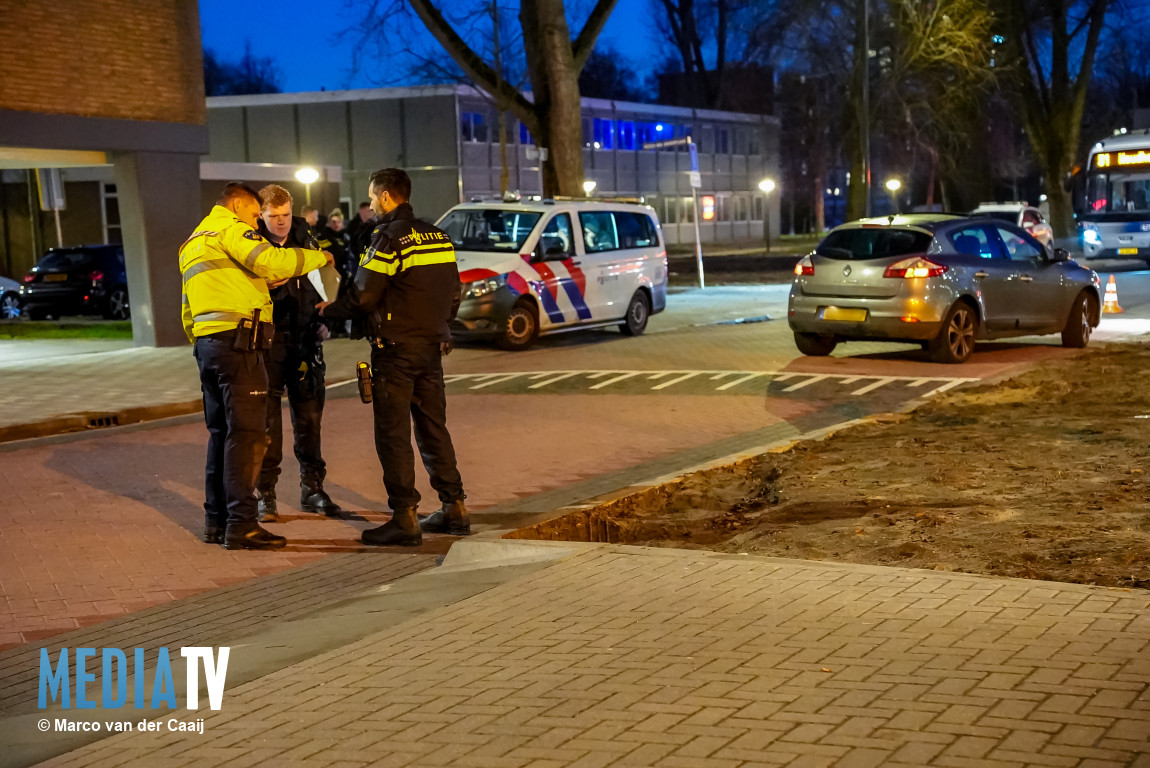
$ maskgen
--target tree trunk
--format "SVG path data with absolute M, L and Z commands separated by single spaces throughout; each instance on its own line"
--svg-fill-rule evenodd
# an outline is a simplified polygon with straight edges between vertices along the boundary
M 848 112 L 853 119 L 853 130 L 849 131 L 849 151 L 850 173 L 846 217 L 848 221 L 865 217 L 868 207 L 869 184 L 866 149 L 869 114 L 866 93 L 869 70 L 868 43 L 865 31 L 865 0 L 859 3 L 859 21 L 855 26 L 853 65 L 854 70 L 850 86 Z
M 825 210 L 824 177 L 821 175 L 816 175 L 812 178 L 813 190 L 812 206 L 814 221 L 814 230 L 816 234 L 822 232 L 826 229 L 825 222 Z
M 548 148 L 548 158 L 543 165 L 543 196 L 579 196 L 583 195 L 582 117 L 577 68 L 572 48 L 562 0 L 535 0 L 521 4 L 520 15 L 536 112 L 539 119 L 539 131 L 536 137 L 537 146 Z

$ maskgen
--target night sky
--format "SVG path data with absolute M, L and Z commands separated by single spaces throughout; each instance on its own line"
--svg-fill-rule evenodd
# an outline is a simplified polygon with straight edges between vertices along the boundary
M 238 3 L 233 0 L 200 0 L 201 32 L 204 45 L 226 60 L 233 61 L 240 59 L 246 42 L 251 42 L 253 54 L 274 58 L 283 76 L 283 91 L 310 91 L 373 87 L 377 85 L 364 76 L 350 73 L 352 43 L 334 40 L 339 32 L 355 27 L 357 20 L 342 0 L 278 0 L 274 4 Z M 620 0 L 599 41 L 627 51 L 629 62 L 642 76 L 648 73 L 660 57 L 650 21 L 648 0 Z M 427 34 L 416 20 L 413 32 Z

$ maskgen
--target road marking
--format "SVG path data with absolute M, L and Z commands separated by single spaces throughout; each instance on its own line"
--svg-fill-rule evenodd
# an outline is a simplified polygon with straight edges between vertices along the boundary
M 741 377 L 721 386 L 717 387 L 715 391 L 724 391 L 745 382 L 764 375 L 763 373 L 754 373 Z
M 784 389 L 783 392 L 790 392 L 799 390 L 815 383 L 826 379 L 827 375 L 817 375 L 805 381 L 793 385 Z
M 470 387 L 471 390 L 475 390 L 512 380 L 522 375 L 518 373 L 513 373 L 507 375 L 494 377 L 474 386 Z
M 964 380 L 957 380 L 953 380 L 925 394 L 924 397 L 931 397 L 937 394 L 940 394 L 949 390 L 965 382 Z
M 529 386 L 529 389 L 538 389 L 579 374 L 581 372 L 573 371 L 554 376 L 554 377 Z
M 886 376 L 798 371 L 632 370 L 615 370 L 513 371 L 491 373 L 461 373 L 444 375 L 444 382 L 453 384 L 469 382 L 468 390 L 479 390 L 495 387 L 518 380 L 532 382 L 524 386 L 527 391 L 537 390 L 574 377 L 586 377 L 590 390 L 603 389 L 636 377 L 653 383 L 649 390 L 663 392 L 694 379 L 704 377 L 715 384 L 713 392 L 726 392 L 754 379 L 771 378 L 771 383 L 795 380 L 792 384 L 780 390 L 781 394 L 796 392 L 824 381 L 842 384 L 854 384 L 861 381 L 865 383 L 850 393 L 854 396 L 864 395 L 894 382 L 902 382 L 908 388 L 921 388 L 929 384 L 935 388 L 918 397 L 930 397 L 948 391 L 960 385 L 980 381 L 976 378 L 960 377 Z
M 590 387 L 593 390 L 603 388 L 612 384 L 619 382 L 637 375 L 642 372 L 634 371 L 619 375 L 614 378 L 601 382 Z
M 674 385 L 675 384 L 691 378 L 702 372 L 696 371 L 684 374 L 678 377 L 657 385 L 651 388 L 653 391 L 657 390 L 661 390 Z
M 852 392 L 852 396 L 862 395 L 867 393 L 894 381 L 895 377 L 884 377 L 870 384 L 860 388 Z

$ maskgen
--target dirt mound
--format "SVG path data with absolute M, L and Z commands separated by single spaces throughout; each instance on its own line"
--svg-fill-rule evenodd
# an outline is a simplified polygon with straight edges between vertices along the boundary
M 1146 471 L 1150 439 L 1150 345 L 1115 345 L 1044 365 L 1007 382 L 952 393 L 905 416 L 884 418 L 786 451 L 695 474 L 664 486 L 515 533 L 522 538 L 566 539 L 705 548 L 718 551 L 936 569 L 1122 587 L 1150 588 L 1150 503 Z

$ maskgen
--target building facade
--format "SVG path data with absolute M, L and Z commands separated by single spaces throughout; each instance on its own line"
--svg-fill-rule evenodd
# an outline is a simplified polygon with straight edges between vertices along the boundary
M 207 151 L 198 4 L 193 0 L 73 0 L 63 3 L 40 0 L 0 0 L 0 15 L 6 29 L 19 32 L 0 52 L 0 180 L 4 214 L 0 216 L 0 262 L 8 272 L 18 275 L 50 240 L 44 231 L 57 230 L 56 214 L 90 236 L 94 225 L 71 220 L 101 201 L 104 191 L 96 183 L 64 187 L 74 204 L 74 211 L 59 211 L 60 197 L 41 195 L 46 170 L 105 166 L 114 178 L 117 228 L 125 247 L 134 338 L 141 345 L 186 344 L 179 317 L 181 281 L 171 257 L 199 217 L 199 156 Z
M 539 151 L 532 136 L 511 114 L 503 114 L 505 140 L 500 142 L 499 111 L 480 93 L 463 85 L 208 98 L 208 123 L 211 140 L 210 161 L 342 167 L 340 199 L 323 203 L 353 209 L 366 198 L 367 180 L 374 169 L 391 166 L 404 168 L 413 178 L 416 213 L 433 220 L 453 205 L 473 198 L 498 197 L 504 189 L 526 195 L 541 194 Z M 584 172 L 588 181 L 595 181 L 593 196 L 642 197 L 657 209 L 669 244 L 692 242 L 695 205 L 690 184 L 690 153 L 683 147 L 644 150 L 643 145 L 690 136 L 697 146 L 700 180 L 700 231 L 703 242 L 735 242 L 762 238 L 765 209 L 777 235 L 777 197 L 764 195 L 758 185 L 765 178 L 777 178 L 778 121 L 766 116 L 589 99 L 583 99 Z

